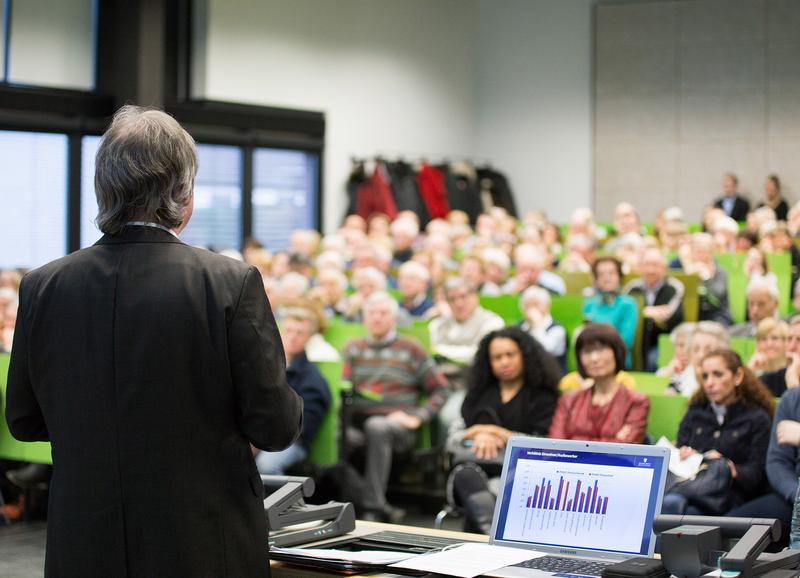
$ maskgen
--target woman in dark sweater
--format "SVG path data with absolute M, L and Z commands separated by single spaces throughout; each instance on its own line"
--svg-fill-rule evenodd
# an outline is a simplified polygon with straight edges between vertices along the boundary
M 703 454 L 704 461 L 725 460 L 732 480 L 730 491 L 731 506 L 735 506 L 760 494 L 766 488 L 764 467 L 775 403 L 769 391 L 742 362 L 738 354 L 726 349 L 717 349 L 705 356 L 700 366 L 701 387 L 694 395 L 679 428 L 677 443 L 682 459 L 697 453 Z M 700 515 L 712 513 L 720 514 L 725 512 L 708 512 L 678 492 L 670 492 L 665 495 L 662 509 L 663 513 Z
M 463 429 L 450 435 L 449 446 L 456 449 L 456 459 L 462 462 L 451 477 L 454 500 L 466 508 L 465 530 L 489 533 L 495 497 L 488 491 L 488 477 L 500 475 L 503 448 L 514 433 L 541 436 L 547 435 L 558 397 L 559 368 L 555 361 L 535 339 L 517 327 L 507 327 L 490 333 L 481 340 L 469 376 L 469 389 L 462 406 Z

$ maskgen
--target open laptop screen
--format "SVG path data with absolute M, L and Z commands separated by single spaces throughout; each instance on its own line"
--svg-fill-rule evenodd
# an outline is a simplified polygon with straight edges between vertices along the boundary
M 651 554 L 652 523 L 659 498 L 662 468 L 666 467 L 664 457 L 650 455 L 629 455 L 614 453 L 521 447 L 511 445 L 502 489 L 494 539 L 505 542 L 637 555 Z

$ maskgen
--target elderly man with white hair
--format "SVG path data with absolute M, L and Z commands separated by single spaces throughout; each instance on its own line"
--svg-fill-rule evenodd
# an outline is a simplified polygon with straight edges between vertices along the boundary
M 514 262 L 516 269 L 516 275 L 509 280 L 503 287 L 504 293 L 514 294 L 523 292 L 527 288 L 534 285 L 540 286 L 554 294 L 562 295 L 566 293 L 566 285 L 563 279 L 554 273 L 547 270 L 547 258 L 546 253 L 542 248 L 527 244 L 521 244 L 514 250 Z
M 434 301 L 428 296 L 428 289 L 430 282 L 430 273 L 426 267 L 415 261 L 408 261 L 402 264 L 398 271 L 398 288 L 402 298 L 400 306 L 412 318 L 423 318 L 434 305 Z
M 747 301 L 748 321 L 734 325 L 730 330 L 730 335 L 736 337 L 754 337 L 759 322 L 770 317 L 777 317 L 779 293 L 777 286 L 767 278 L 754 278 L 749 284 L 747 290 Z
M 413 255 L 413 246 L 419 234 L 419 226 L 418 222 L 410 218 L 398 218 L 390 224 L 390 231 L 394 248 L 393 259 L 393 264 L 398 265 L 404 263 L 410 260 Z
M 526 320 L 521 324 L 520 328 L 528 333 L 542 345 L 544 349 L 554 357 L 560 365 L 562 373 L 566 373 L 567 334 L 565 328 L 553 319 L 550 312 L 551 304 L 551 298 L 548 291 L 540 287 L 533 286 L 525 290 L 520 297 L 520 308 Z
M 388 504 L 385 495 L 394 453 L 407 452 L 413 447 L 416 437 L 415 430 L 435 417 L 447 398 L 447 382 L 432 359 L 416 341 L 397 336 L 397 323 L 398 303 L 387 293 L 379 291 L 368 296 L 363 306 L 363 315 L 368 337 L 348 342 L 344 349 L 344 377 L 353 383 L 355 398 L 351 407 L 351 421 L 347 428 L 347 444 L 354 449 L 363 448 L 365 453 L 363 504 L 365 511 L 360 517 L 366 519 L 398 522 L 403 512 Z M 425 396 L 425 404 L 420 406 L 421 397 Z

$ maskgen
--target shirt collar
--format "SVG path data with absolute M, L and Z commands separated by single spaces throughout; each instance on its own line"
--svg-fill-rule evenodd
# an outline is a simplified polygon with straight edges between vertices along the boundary
M 396 329 L 391 329 L 381 340 L 377 340 L 370 336 L 367 337 L 367 341 L 370 345 L 377 346 L 383 346 L 388 344 L 394 341 L 397 337 L 397 333 Z
M 130 221 L 125 223 L 125 226 L 140 226 L 151 227 L 163 230 L 171 234 L 177 238 L 178 236 L 174 231 L 163 225 L 158 223 L 153 222 L 141 221 Z

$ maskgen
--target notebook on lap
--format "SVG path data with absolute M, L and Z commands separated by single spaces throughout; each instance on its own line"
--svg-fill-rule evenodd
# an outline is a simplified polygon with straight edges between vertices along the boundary
M 490 544 L 528 549 L 544 556 L 488 574 L 492 576 L 512 578 L 599 576 L 603 566 L 638 556 L 652 557 L 655 545 L 652 523 L 654 516 L 660 511 L 669 461 L 668 449 L 654 446 L 571 441 L 512 436 L 506 450 L 501 482 L 490 537 Z

